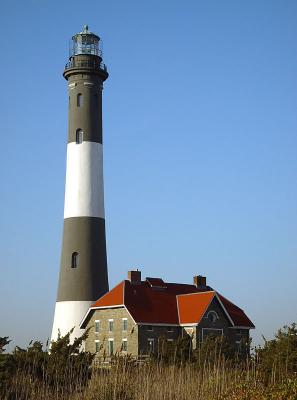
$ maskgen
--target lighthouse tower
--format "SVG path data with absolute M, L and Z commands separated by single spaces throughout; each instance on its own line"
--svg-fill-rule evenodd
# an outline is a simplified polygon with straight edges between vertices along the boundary
M 68 83 L 69 101 L 69 118 L 65 196 L 63 240 L 58 291 L 51 340 L 56 340 L 59 330 L 62 336 L 67 333 L 74 327 L 72 338 L 80 336 L 83 332 L 79 327 L 80 322 L 87 311 L 91 303 L 108 291 L 108 282 L 106 248 L 104 204 L 103 181 L 102 111 L 102 95 L 103 83 L 108 77 L 108 72 L 102 61 L 102 54 L 100 48 L 100 37 L 88 31 L 88 26 L 84 26 L 83 31 L 73 36 L 70 45 L 70 57 L 63 74 Z

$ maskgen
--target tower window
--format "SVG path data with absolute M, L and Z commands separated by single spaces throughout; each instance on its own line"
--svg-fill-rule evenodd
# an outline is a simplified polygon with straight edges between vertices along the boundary
M 71 268 L 77 268 L 79 263 L 79 254 L 78 252 L 74 252 L 73 254 L 72 252 L 71 264 Z
M 76 134 L 76 142 L 77 144 L 81 144 L 83 141 L 83 131 L 81 129 L 77 129 Z
M 83 104 L 83 98 L 82 94 L 79 93 L 77 96 L 77 107 L 81 107 Z

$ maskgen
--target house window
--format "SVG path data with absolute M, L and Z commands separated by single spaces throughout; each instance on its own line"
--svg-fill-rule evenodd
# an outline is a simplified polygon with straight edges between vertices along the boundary
M 100 341 L 99 340 L 95 340 L 95 351 L 97 354 L 100 350 Z
M 122 339 L 122 350 L 123 352 L 127 352 L 127 339 L 125 338 L 126 339 Z
M 223 330 L 222 328 L 218 329 L 212 328 L 202 328 L 202 341 L 204 341 L 207 336 L 218 337 L 222 337 L 223 335 Z
M 148 339 L 148 351 L 149 353 L 153 353 L 154 351 L 154 339 Z
M 77 96 L 77 107 L 81 107 L 82 106 L 83 98 L 82 94 L 79 93 Z
M 219 319 L 218 314 L 214 311 L 209 311 L 207 315 L 207 319 L 212 323 L 214 323 Z
M 71 268 L 77 268 L 79 263 L 79 254 L 78 252 L 74 252 L 73 254 L 72 252 L 71 263 Z
M 108 324 L 109 322 L 109 332 L 113 332 L 114 328 L 114 320 L 113 319 L 109 319 Z
M 108 339 L 108 355 L 111 356 L 114 354 L 114 343 L 113 339 Z
M 128 323 L 127 318 L 122 318 L 122 329 L 123 331 L 127 331 L 127 327 Z
M 100 320 L 95 320 L 95 332 L 98 333 L 99 333 L 100 329 Z
M 76 144 L 81 144 L 83 141 L 83 131 L 81 129 L 77 129 L 76 134 Z
M 147 328 L 148 331 L 153 331 L 153 326 L 152 325 L 148 325 Z
M 173 332 L 173 327 L 172 326 L 168 326 L 167 328 L 167 332 Z

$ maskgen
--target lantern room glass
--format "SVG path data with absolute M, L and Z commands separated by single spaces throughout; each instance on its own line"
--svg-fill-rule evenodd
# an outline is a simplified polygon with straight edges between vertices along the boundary
M 81 55 L 85 54 L 99 56 L 101 57 L 101 50 L 99 44 L 100 38 L 96 35 L 88 31 L 88 26 L 85 26 L 83 31 L 73 36 L 70 42 L 70 57 L 77 55 Z

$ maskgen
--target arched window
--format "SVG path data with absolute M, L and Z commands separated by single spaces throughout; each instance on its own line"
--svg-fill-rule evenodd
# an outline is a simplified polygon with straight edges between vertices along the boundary
M 72 252 L 71 264 L 71 268 L 77 268 L 79 263 L 79 254 L 78 252 L 74 252 L 73 254 Z
M 77 96 L 77 107 L 81 107 L 83 104 L 83 97 L 81 93 L 80 92 Z
M 81 144 L 83 141 L 83 131 L 81 129 L 77 129 L 76 134 L 76 142 L 77 144 Z
M 214 323 L 219 319 L 218 315 L 215 311 L 211 310 L 213 311 L 209 311 L 207 315 L 208 320 L 212 323 Z

